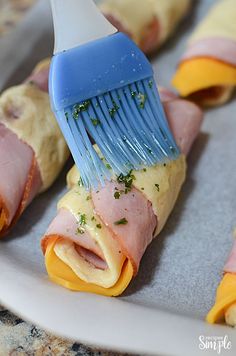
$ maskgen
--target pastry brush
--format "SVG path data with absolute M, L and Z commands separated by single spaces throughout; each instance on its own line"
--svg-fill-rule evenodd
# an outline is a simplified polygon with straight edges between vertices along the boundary
M 168 126 L 155 82 L 151 65 L 140 49 L 125 35 L 119 32 L 101 13 L 92 0 L 51 0 L 55 37 L 55 47 L 50 69 L 49 88 L 52 108 L 81 175 L 81 180 L 87 189 L 96 188 L 112 178 L 112 174 L 127 176 L 131 170 L 138 170 L 177 158 L 180 153 Z M 96 143 L 104 158 L 99 156 L 93 142 Z

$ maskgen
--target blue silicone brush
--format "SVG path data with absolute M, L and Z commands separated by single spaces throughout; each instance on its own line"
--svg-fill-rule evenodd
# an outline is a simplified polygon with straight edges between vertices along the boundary
M 118 31 L 102 15 L 92 0 L 51 0 L 53 13 L 55 36 L 55 50 L 50 69 L 49 89 L 53 110 L 70 149 L 76 164 L 81 172 L 81 177 L 86 188 L 95 188 L 111 178 L 111 167 L 116 175 L 126 175 L 133 169 L 137 170 L 170 160 L 176 159 L 179 154 L 179 150 L 169 129 L 153 76 L 152 67 L 143 53 L 128 37 Z M 95 141 L 108 164 L 100 159 L 93 145 Z

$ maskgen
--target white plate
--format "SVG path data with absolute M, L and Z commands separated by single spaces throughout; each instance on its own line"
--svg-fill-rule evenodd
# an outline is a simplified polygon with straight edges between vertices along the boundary
M 201 355 L 199 336 L 227 336 L 232 344 L 229 350 L 222 350 L 221 355 L 236 355 L 236 334 L 232 329 L 222 326 L 210 326 L 203 322 L 204 317 L 214 301 L 215 290 L 220 279 L 223 265 L 232 245 L 231 232 L 235 224 L 236 196 L 235 180 L 236 170 L 235 154 L 236 150 L 235 134 L 236 130 L 236 101 L 225 106 L 208 112 L 203 127 L 204 134 L 200 135 L 189 158 L 189 174 L 181 195 L 163 233 L 149 247 L 143 259 L 139 273 L 122 297 L 115 299 L 86 294 L 70 292 L 51 283 L 47 277 L 40 248 L 40 239 L 55 214 L 57 198 L 63 194 L 65 183 L 65 170 L 50 191 L 37 198 L 26 211 L 8 239 L 0 241 L 0 301 L 14 312 L 53 333 L 79 341 L 119 350 L 166 355 Z M 186 37 L 196 22 L 214 0 L 202 1 L 195 15 L 176 37 L 162 50 L 158 59 L 154 58 L 154 66 L 160 85 L 168 84 L 177 62 L 183 50 Z M 34 61 L 42 56 L 40 49 L 34 55 Z M 209 349 L 204 353 L 216 355 L 216 351 Z M 23 66 L 29 73 L 32 68 Z M 31 51 L 37 47 L 32 42 Z M 47 5 L 44 0 L 40 5 Z

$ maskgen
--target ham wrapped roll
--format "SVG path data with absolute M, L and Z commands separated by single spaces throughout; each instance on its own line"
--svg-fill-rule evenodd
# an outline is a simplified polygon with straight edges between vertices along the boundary
M 1 174 L 0 187 L 0 236 L 5 235 L 18 219 L 22 213 L 36 195 L 50 187 L 62 168 L 69 154 L 66 144 L 61 134 L 50 108 L 49 97 L 47 93 L 47 84 L 49 61 L 44 61 L 35 70 L 32 75 L 25 83 L 6 90 L 0 97 L 0 170 Z
M 199 24 L 190 39 L 185 53 L 181 59 L 176 73 L 173 79 L 173 84 L 182 97 L 188 97 L 197 102 L 203 105 L 209 106 L 213 106 L 222 104 L 229 100 L 232 94 L 236 84 L 236 0 L 219 0 L 209 12 L 205 19 Z
M 224 275 L 218 287 L 217 291 L 215 304 L 208 314 L 206 319 L 209 323 L 213 323 L 222 322 L 222 321 L 231 326 L 236 326 L 236 239 L 234 243 L 229 257 L 224 267 Z
M 87 192 L 81 183 L 79 171 L 74 166 L 69 173 L 67 179 L 69 191 L 58 203 L 58 212 L 42 240 L 42 249 L 45 255 L 46 269 L 51 280 L 71 290 L 90 292 L 110 296 L 120 295 L 127 287 L 133 277 L 137 274 L 142 256 L 154 237 L 160 233 L 175 203 L 185 178 L 186 168 L 185 158 L 199 130 L 202 120 L 202 113 L 196 105 L 177 98 L 169 91 L 161 90 L 161 96 L 171 129 L 183 154 L 177 160 L 136 171 L 132 171 L 126 176 L 113 176 L 113 180 L 96 191 Z
M 110 22 L 114 24 L 119 30 L 129 35 L 141 48 L 144 52 L 148 53 L 153 51 L 163 44 L 173 31 L 182 18 L 185 16 L 190 6 L 190 0 L 109 0 L 103 0 L 100 7 L 103 12 Z

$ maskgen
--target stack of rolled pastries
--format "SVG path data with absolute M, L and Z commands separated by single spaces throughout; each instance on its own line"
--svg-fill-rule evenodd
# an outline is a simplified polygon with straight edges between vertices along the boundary
M 142 257 L 147 247 L 163 228 L 174 206 L 186 177 L 186 158 L 199 132 L 203 117 L 201 109 L 195 103 L 180 98 L 168 89 L 159 88 L 160 95 L 169 125 L 181 153 L 177 159 L 136 171 L 130 171 L 127 176 L 112 174 L 112 180 L 95 190 L 87 191 L 83 185 L 78 168 L 74 166 L 67 175 L 67 193 L 59 200 L 57 213 L 44 235 L 41 244 L 45 259 L 46 269 L 51 280 L 60 285 L 71 290 L 88 292 L 111 296 L 118 296 L 124 291 L 138 272 Z M 48 92 L 49 59 L 40 62 L 25 83 L 6 90 L 0 97 L 0 166 L 1 172 L 0 195 L 0 236 L 6 235 L 36 195 L 48 189 L 57 177 L 69 156 L 69 152 L 50 107 Z M 180 94 L 204 104 L 216 104 L 224 102 L 231 94 L 236 81 L 236 28 L 235 13 L 229 8 L 236 5 L 236 0 L 220 0 L 213 8 L 196 30 L 190 40 L 173 81 Z M 115 25 L 132 37 L 144 51 L 149 52 L 161 45 L 190 8 L 190 1 L 158 0 L 104 0 L 101 5 L 102 11 Z M 235 247 L 225 268 L 225 274 L 218 290 L 216 304 L 206 318 L 210 322 L 217 322 L 223 318 L 231 325 L 236 325 L 236 256 Z M 95 145 L 96 150 L 103 160 L 99 148 Z M 210 75 L 200 75 L 204 72 Z M 225 21 L 226 16 L 231 20 Z

